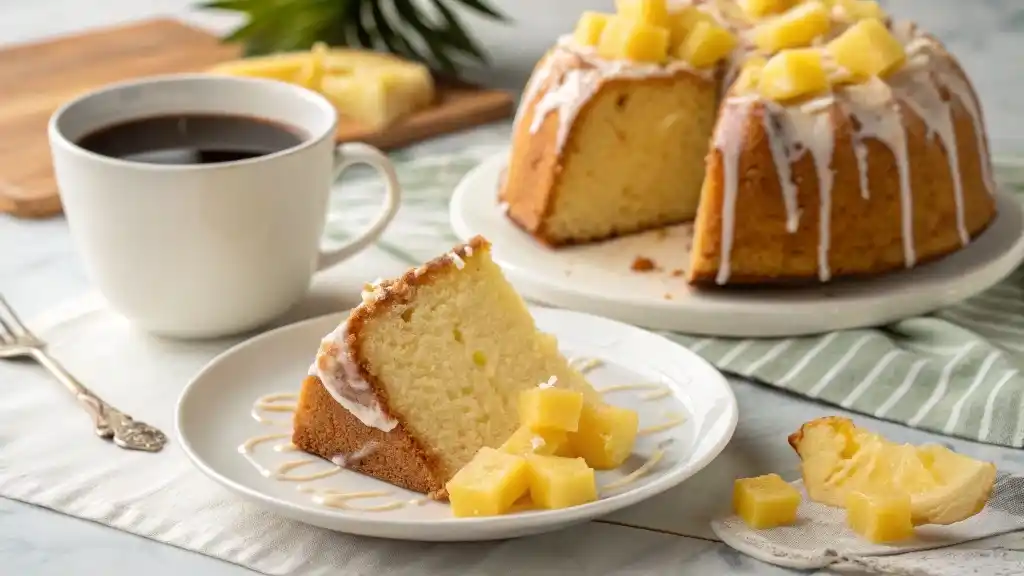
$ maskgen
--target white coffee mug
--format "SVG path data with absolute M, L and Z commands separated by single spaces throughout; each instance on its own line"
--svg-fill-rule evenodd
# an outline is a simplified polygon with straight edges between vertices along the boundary
M 307 292 L 313 273 L 348 258 L 377 239 L 399 210 L 400 190 L 394 168 L 382 152 L 366 144 L 334 144 L 337 112 L 325 98 L 311 91 L 280 82 L 213 75 L 171 75 L 114 84 L 79 97 L 60 107 L 50 119 L 48 130 L 57 183 L 72 236 L 96 285 L 114 309 L 147 331 L 173 337 L 214 337 L 247 331 L 267 323 L 298 302 Z M 129 120 L 183 114 L 243 115 L 291 127 L 304 136 L 300 144 L 279 152 L 232 162 L 192 165 L 149 164 L 102 156 L 75 144 L 88 133 Z M 346 168 L 359 162 L 374 167 L 386 183 L 382 211 L 363 233 L 342 247 L 325 251 L 320 247 L 332 181 Z

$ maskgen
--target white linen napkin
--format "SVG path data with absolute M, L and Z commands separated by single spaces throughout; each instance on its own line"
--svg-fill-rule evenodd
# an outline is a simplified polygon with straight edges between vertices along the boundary
M 968 574 L 983 574 L 987 576 L 1019 576 L 1024 573 L 1024 566 L 1018 554 L 1011 554 L 998 549 L 974 549 L 963 544 L 1024 529 L 1024 476 L 999 474 L 988 503 L 980 513 L 966 520 L 947 526 L 933 525 L 918 527 L 913 539 L 895 544 L 874 544 L 858 536 L 846 527 L 844 510 L 810 501 L 800 480 L 790 483 L 801 492 L 802 499 L 794 525 L 761 530 L 752 529 L 734 514 L 715 520 L 711 524 L 714 533 L 731 547 L 759 560 L 781 566 L 800 569 L 824 568 L 849 569 L 905 576 L 940 576 Z

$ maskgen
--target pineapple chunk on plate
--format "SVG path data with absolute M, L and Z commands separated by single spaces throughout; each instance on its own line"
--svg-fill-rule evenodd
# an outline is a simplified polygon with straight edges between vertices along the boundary
M 508 511 L 528 490 L 530 479 L 527 463 L 523 457 L 506 453 L 490 448 L 484 447 L 479 450 L 472 460 L 456 473 L 446 485 L 453 515 L 457 517 L 488 516 L 499 515 Z
M 548 429 L 569 432 L 575 432 L 578 428 L 584 401 L 582 393 L 565 389 L 539 387 L 521 392 L 519 400 L 519 412 L 520 424 L 536 430 Z
M 527 455 L 526 460 L 529 471 L 529 490 L 531 499 L 535 505 L 548 509 L 567 508 L 596 500 L 598 496 L 594 470 L 588 466 L 582 458 L 568 458 L 555 456 Z
M 561 430 L 545 429 L 535 430 L 527 425 L 522 425 L 499 447 L 499 451 L 517 455 L 525 455 L 529 454 L 567 456 L 571 454 L 568 443 L 568 438 L 566 432 Z
M 617 468 L 630 456 L 636 439 L 639 426 L 639 417 L 635 411 L 606 404 L 593 405 L 586 402 L 581 411 L 578 430 L 569 434 L 569 445 L 572 453 L 584 458 L 588 465 L 599 470 L 605 470 Z

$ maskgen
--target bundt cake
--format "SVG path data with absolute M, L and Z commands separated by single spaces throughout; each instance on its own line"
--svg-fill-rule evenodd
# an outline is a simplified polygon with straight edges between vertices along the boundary
M 392 281 L 379 281 L 363 292 L 363 301 L 336 330 L 323 339 L 307 377 L 303 381 L 294 420 L 293 443 L 300 449 L 401 487 L 443 499 L 445 483 L 483 447 L 497 448 L 510 437 L 519 425 L 517 408 L 520 392 L 556 378 L 559 387 L 578 391 L 595 403 L 601 400 L 594 390 L 560 353 L 554 337 L 538 331 L 526 306 L 490 257 L 490 244 L 480 236 Z
M 691 284 L 745 284 L 784 281 L 828 281 L 836 277 L 872 275 L 917 264 L 958 250 L 985 229 L 995 216 L 995 193 L 982 114 L 977 97 L 959 64 L 937 41 L 912 24 L 894 21 L 872 0 L 619 0 L 617 14 L 584 13 L 574 33 L 561 39 L 538 64 L 528 84 L 515 120 L 511 154 L 499 197 L 509 218 L 536 238 L 552 247 L 604 239 L 695 219 L 693 244 L 688 263 L 681 245 L 678 267 L 686 267 Z

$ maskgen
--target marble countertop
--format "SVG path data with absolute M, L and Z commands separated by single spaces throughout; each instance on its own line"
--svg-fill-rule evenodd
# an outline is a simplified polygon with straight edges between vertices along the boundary
M 108 576 L 194 574 L 222 576 L 249 574 L 248 570 L 90 523 L 0 498 L 0 573 L 26 575 L 104 574 Z M 957 0 L 905 0 L 885 2 L 892 12 L 915 19 L 941 37 L 960 58 L 974 80 L 984 106 L 993 149 L 999 154 L 1024 154 L 1024 41 L 1024 4 L 1016 0 L 976 0 L 968 4 Z M 28 318 L 90 290 L 90 283 L 75 252 L 64 220 L 20 221 L 0 215 L 0 291 Z M 841 411 L 804 401 L 741 380 L 732 380 L 743 416 L 733 442 L 711 467 L 689 481 L 695 489 L 718 493 L 723 479 L 772 471 L 793 476 L 799 464 L 787 447 L 775 441 L 808 419 Z M 38 0 L 16 3 L 5 0 L 0 21 L 0 44 L 20 42 L 158 15 L 170 15 L 219 30 L 232 25 L 231 19 L 191 11 L 189 0 L 106 0 L 100 5 L 71 0 Z M 521 86 L 533 63 L 556 34 L 568 28 L 581 9 L 606 9 L 612 1 L 586 0 L 522 0 L 500 3 L 520 24 L 543 8 L 546 17 L 525 27 L 501 28 L 474 20 L 472 25 L 494 55 L 492 67 L 474 72 L 476 79 L 514 90 Z M 636 539 L 639 548 L 665 550 L 673 572 L 709 574 L 786 574 L 790 573 L 739 555 L 714 540 L 707 525 L 711 509 L 697 506 L 686 512 L 694 520 L 684 536 L 603 524 L 601 529 L 621 532 L 621 538 Z M 886 435 L 905 442 L 940 441 L 964 453 L 996 462 L 1001 469 L 1024 472 L 1024 452 L 934 436 L 881 421 L 871 424 Z M 491 128 L 437 140 L 414 148 L 414 154 L 425 155 L 475 139 L 501 139 L 504 131 Z M 608 573 L 634 574 L 643 572 L 624 564 Z M 1024 550 L 1024 538 L 1013 548 Z

